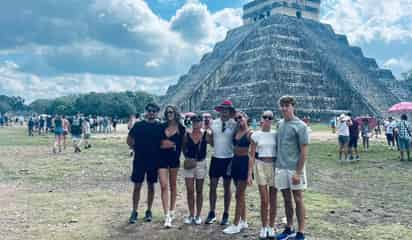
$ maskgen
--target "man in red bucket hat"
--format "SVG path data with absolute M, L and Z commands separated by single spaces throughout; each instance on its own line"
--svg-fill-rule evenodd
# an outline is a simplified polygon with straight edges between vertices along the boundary
M 233 144 L 232 140 L 235 132 L 236 124 L 233 118 L 235 112 L 235 108 L 230 100 L 226 100 L 214 108 L 219 113 L 220 117 L 212 122 L 209 128 L 208 141 L 214 148 L 209 170 L 210 184 L 209 200 L 210 206 L 210 210 L 207 218 L 205 222 L 207 225 L 216 222 L 216 214 L 215 214 L 217 195 L 217 188 L 220 178 L 223 178 L 224 190 L 224 211 L 220 225 L 226 225 L 228 224 L 231 195 L 230 187 L 231 183 L 230 173 L 228 172 L 230 164 L 234 155 L 233 150 Z

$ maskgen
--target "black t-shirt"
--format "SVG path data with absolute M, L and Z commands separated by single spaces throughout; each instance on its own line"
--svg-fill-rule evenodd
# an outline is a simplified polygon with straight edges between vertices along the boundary
M 353 125 L 349 126 L 349 131 L 350 137 L 358 137 L 359 135 L 359 127 L 357 122 L 353 119 L 352 120 L 352 124 Z
M 141 121 L 135 123 L 131 130 L 130 130 L 128 135 L 134 139 L 134 160 L 143 162 L 149 166 L 156 166 L 159 156 L 160 144 L 162 137 L 162 125 L 158 122 L 153 122 L 153 123 L 145 121 Z
M 82 126 L 82 122 L 80 118 L 75 117 L 70 121 L 71 127 L 71 134 L 74 135 L 81 135 L 82 131 L 81 126 Z

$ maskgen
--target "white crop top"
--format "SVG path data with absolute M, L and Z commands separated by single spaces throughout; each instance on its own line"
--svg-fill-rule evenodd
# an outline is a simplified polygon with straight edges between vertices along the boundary
M 256 149 L 256 153 L 257 151 L 259 157 L 276 157 L 276 134 L 274 131 L 266 132 L 260 130 L 253 133 L 252 132 L 251 138 L 253 142 L 257 145 Z

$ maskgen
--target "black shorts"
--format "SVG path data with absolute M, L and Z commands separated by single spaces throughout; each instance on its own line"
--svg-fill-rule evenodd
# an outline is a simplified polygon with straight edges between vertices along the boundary
M 229 170 L 232 170 L 229 168 L 233 158 L 218 158 L 212 157 L 209 170 L 209 177 L 212 178 L 218 178 L 222 177 L 226 179 L 230 178 L 230 175 Z
M 180 166 L 180 160 L 175 158 L 161 158 L 158 162 L 158 168 L 167 168 L 165 169 L 174 168 L 179 168 Z
M 156 183 L 158 179 L 158 169 L 155 167 L 151 166 L 147 166 L 139 160 L 139 161 L 134 160 L 133 163 L 133 168 L 131 177 L 131 181 L 135 183 L 143 183 L 144 181 L 145 175 L 146 177 L 146 181 L 149 183 Z
M 349 148 L 357 148 L 358 142 L 358 138 L 356 137 L 352 137 L 351 135 L 349 142 Z
M 231 177 L 232 177 L 234 181 L 246 181 L 248 177 L 249 161 L 249 157 L 247 156 L 235 156 L 232 161 L 231 168 Z

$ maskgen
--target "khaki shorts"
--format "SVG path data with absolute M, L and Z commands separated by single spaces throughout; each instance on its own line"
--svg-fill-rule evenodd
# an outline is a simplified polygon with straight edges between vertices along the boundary
M 302 176 L 301 174 L 300 184 L 296 185 L 293 185 L 292 181 L 292 177 L 295 173 L 296 171 L 295 170 L 283 169 L 276 169 L 275 178 L 276 188 L 280 190 L 286 189 L 297 190 L 303 190 L 307 188 L 307 183 L 306 170 L 304 170 Z
M 254 169 L 254 176 L 256 181 L 259 186 L 264 186 L 269 185 L 267 186 L 274 187 L 275 185 L 275 175 L 273 164 L 272 162 L 266 162 L 256 159 Z
M 204 179 L 206 177 L 207 173 L 207 164 L 206 160 L 202 160 L 204 161 L 198 161 L 195 168 L 187 170 L 188 169 L 183 169 L 183 175 L 186 179 L 187 178 Z

